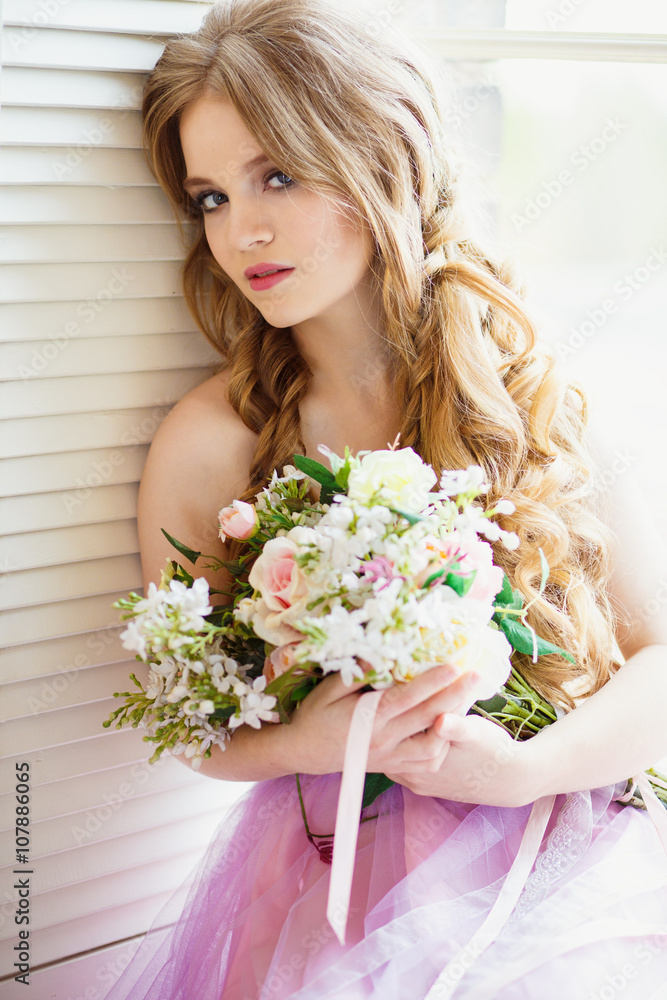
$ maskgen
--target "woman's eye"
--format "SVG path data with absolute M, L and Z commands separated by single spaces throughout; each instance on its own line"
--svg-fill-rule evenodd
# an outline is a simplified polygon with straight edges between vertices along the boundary
M 224 203 L 227 196 L 220 192 L 203 192 L 197 196 L 195 200 L 196 205 L 205 212 L 210 212 Z
M 292 179 L 288 175 L 281 171 L 277 171 L 270 175 L 268 179 L 269 182 L 276 179 L 280 180 L 279 188 L 289 187 L 294 183 Z

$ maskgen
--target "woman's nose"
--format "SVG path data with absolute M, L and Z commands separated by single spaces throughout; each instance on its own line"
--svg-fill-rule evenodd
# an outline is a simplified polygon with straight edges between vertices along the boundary
M 228 240 L 231 247 L 238 250 L 244 250 L 258 242 L 270 242 L 273 237 L 273 228 L 269 220 L 256 199 L 237 199 L 235 203 L 230 203 L 228 213 Z

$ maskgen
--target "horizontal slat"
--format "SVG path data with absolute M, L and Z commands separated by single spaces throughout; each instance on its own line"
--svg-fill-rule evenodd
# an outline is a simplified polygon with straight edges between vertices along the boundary
M 138 589 L 142 583 L 137 559 L 136 573 L 132 578 L 123 579 L 117 592 L 108 594 L 103 593 L 80 597 L 75 600 L 54 600 L 58 592 L 54 587 L 54 574 L 43 584 L 44 599 L 52 603 L 39 604 L 39 595 L 31 606 L 32 594 L 22 596 L 25 606 L 3 612 L 3 641 L 8 645 L 66 635 L 75 635 L 82 631 L 90 631 L 116 624 L 115 613 L 111 607 L 113 602 L 127 595 L 128 591 Z
M 45 642 L 26 642 L 20 646 L 7 646 L 0 649 L 0 673 L 7 684 L 30 681 L 38 678 L 49 686 L 57 676 L 64 679 L 68 686 L 74 683 L 81 671 L 100 665 L 119 662 L 129 654 L 123 648 L 119 636 L 124 627 L 122 623 L 95 632 L 58 637 Z M 62 683 L 57 683 L 53 689 L 62 687 Z M 46 695 L 39 694 L 41 699 L 46 701 Z
M 21 382 L 10 382 L 3 386 L 0 418 L 36 416 L 46 414 L 68 413 L 167 405 L 176 402 L 191 388 L 206 379 L 207 369 L 188 368 L 161 373 L 151 372 L 55 378 L 46 380 L 25 380 Z
M 16 609 L 27 609 L 40 610 L 40 606 L 52 602 L 72 601 L 76 598 L 88 599 L 89 595 L 109 595 L 109 616 L 103 624 L 115 624 L 117 620 L 111 606 L 116 590 L 127 591 L 141 587 L 142 579 L 138 554 L 112 557 L 91 561 L 23 571 L 9 572 L 0 577 L 0 608 L 11 610 Z M 47 606 L 42 609 L 47 619 L 49 610 Z M 56 634 L 62 634 L 73 629 L 66 629 Z M 6 615 L 10 622 L 12 616 Z
M 147 745 L 138 730 L 130 729 L 107 732 L 90 739 L 51 748 L 47 754 L 35 749 L 23 752 L 21 759 L 30 763 L 31 786 L 33 790 L 43 783 L 65 779 L 74 775 L 94 774 L 123 764 L 144 763 L 147 758 Z M 0 733 L 0 779 L 4 788 L 10 788 L 15 777 L 15 763 L 17 759 L 11 747 Z
M 176 2 L 158 3 L 153 0 L 96 0 L 92 3 L 87 0 L 61 0 L 49 8 L 42 0 L 3 0 L 3 18 L 6 25 L 34 27 L 45 25 L 60 28 L 99 30 L 113 32 L 167 35 L 193 31 L 197 28 L 211 3 Z
M 0 160 L 0 183 L 17 185 L 68 184 L 75 183 L 79 186 L 128 186 L 155 185 L 155 181 L 143 157 L 134 149 L 99 148 L 88 143 L 67 147 L 38 147 L 16 146 L 4 148 Z
M 157 187 L 143 188 L 119 188 L 111 192 L 105 190 L 104 197 L 95 188 L 68 186 L 65 198 L 65 185 L 59 187 L 55 186 L 5 187 L 0 189 L 0 215 L 7 224 L 106 224 L 126 220 L 132 223 L 173 222 L 173 215 L 165 196 Z M 71 176 L 70 185 L 76 185 L 76 176 Z
M 137 900 L 126 907 L 120 906 L 113 910 L 105 910 L 31 933 L 31 944 L 40 964 L 32 968 L 30 978 L 33 996 L 59 1000 L 86 1000 L 85 991 L 96 1000 L 100 1000 L 119 977 L 147 929 L 172 894 L 164 891 L 158 895 Z M 25 1000 L 25 986 L 11 979 L 1 984 L 5 993 L 2 1000 Z M 200 856 L 198 852 L 175 860 L 173 872 L 174 885 L 178 884 L 178 876 L 185 877 L 192 864 L 191 858 Z M 10 967 L 13 961 L 9 961 L 9 945 L 4 943 L 3 968 Z M 83 957 L 76 960 L 76 972 L 72 971 L 71 956 L 74 950 Z M 13 908 L 6 904 L 6 920 L 13 920 Z M 86 962 L 80 970 L 79 962 Z M 130 946 L 128 937 L 134 944 Z
M 557 59 L 595 61 L 662 62 L 667 61 L 667 34 L 613 34 L 595 33 L 512 31 L 505 29 L 487 29 L 483 30 L 436 26 L 412 30 L 409 35 L 437 56 L 456 61 L 526 58 L 531 59 Z
M 7 684 L 38 677 L 49 684 L 56 675 L 61 676 L 69 683 L 73 683 L 80 671 L 96 666 L 120 661 L 128 653 L 123 649 L 119 636 L 125 625 L 116 624 L 109 628 L 82 634 L 54 638 L 44 642 L 28 641 L 18 646 L 0 647 L 0 673 Z
M 73 452 L 31 456 L 0 461 L 0 480 L 4 496 L 15 496 L 43 492 L 62 491 L 61 496 L 64 508 L 68 511 L 79 509 L 85 504 L 96 487 L 118 483 L 135 483 L 139 481 L 148 450 L 148 446 L 139 445 L 116 449 L 111 453 L 104 448 Z
M 74 72 L 67 70 L 8 67 L 3 72 L 3 102 L 5 106 L 34 107 L 125 109 L 140 110 L 142 92 L 145 76 L 138 74 L 102 74 L 95 72 Z
M 149 839 L 155 852 L 153 858 L 160 855 L 160 845 L 164 844 L 163 851 L 173 851 L 173 845 L 169 825 L 176 817 L 193 816 L 203 807 L 201 787 L 188 785 L 174 788 L 167 796 L 159 792 L 104 804 L 103 800 L 97 808 L 39 822 L 30 822 L 31 856 L 40 871 L 40 886 L 44 891 L 65 886 L 74 881 L 98 878 L 122 869 L 128 860 L 116 852 L 117 839 L 143 832 L 148 825 L 152 830 L 150 838 L 138 837 L 135 849 L 145 840 L 145 850 L 149 849 Z M 11 859 L 15 846 L 15 832 L 12 828 L 0 833 L 0 857 Z M 166 826 L 166 832 L 155 830 L 157 826 Z M 59 857 L 50 859 L 57 852 Z M 144 855 L 144 861 L 152 860 Z
M 70 815 L 100 806 L 110 799 L 116 802 L 151 794 L 173 787 L 191 786 L 201 781 L 201 776 L 171 756 L 162 755 L 153 766 L 146 761 L 139 764 L 124 764 L 97 774 L 94 779 L 87 775 L 81 775 L 40 785 L 30 804 L 31 822 L 39 823 L 58 817 Z M 12 821 L 15 792 L 12 790 L 0 796 L 0 813 L 3 828 L 9 828 Z
M 90 923 L 94 918 L 80 922 L 83 926 L 77 931 L 72 929 L 64 938 L 67 947 L 61 952 L 51 950 L 51 938 L 62 935 L 62 926 L 32 935 L 35 951 L 42 955 L 48 953 L 57 960 L 44 966 L 32 969 L 30 979 L 33 995 L 49 997 L 53 1000 L 72 1000 L 85 997 L 85 990 L 98 990 L 97 994 L 92 994 L 95 1000 L 101 1000 L 102 995 L 116 981 L 139 946 L 143 935 L 128 939 L 128 930 L 122 922 L 117 937 L 121 942 L 107 947 L 91 949 L 77 957 L 57 961 L 60 955 L 70 954 L 72 950 L 71 941 L 80 941 L 80 934 L 86 936 L 89 932 Z M 128 926 L 147 928 L 155 915 L 150 910 L 140 916 L 145 923 L 137 923 L 137 907 L 144 908 L 147 904 L 143 901 L 128 908 Z M 23 984 L 12 981 L 4 984 L 7 996 L 4 1000 L 26 1000 L 21 992 Z M 167 927 L 163 933 L 169 932 Z
M 111 299 L 118 297 L 128 298 L 161 297 L 172 294 L 176 295 L 180 290 L 180 263 L 172 261 L 148 262 L 138 261 L 127 263 L 79 263 L 74 267 L 69 264 L 6 264 L 0 274 L 0 301 L 22 301 L 85 300 L 77 310 L 82 318 L 93 321 L 97 311 L 102 311 Z
M 200 334 L 171 334 L 151 335 L 144 337 L 122 337 L 85 339 L 81 338 L 5 344 L 0 344 L 0 379 L 30 379 L 55 377 L 93 375 L 101 371 L 107 374 L 125 372 L 137 372 L 196 366 L 210 366 L 216 362 L 213 349 Z
M 49 928 L 49 935 L 59 927 L 68 927 L 71 935 L 70 921 L 78 923 L 87 915 L 97 926 L 98 940 L 91 939 L 84 933 L 85 948 L 96 947 L 109 941 L 104 937 L 106 921 L 97 919 L 116 907 L 161 894 L 167 885 L 172 890 L 186 877 L 201 854 L 224 813 L 219 809 L 197 817 L 196 823 L 184 819 L 173 825 L 173 835 L 182 837 L 179 852 L 185 844 L 189 851 L 183 856 L 172 848 L 168 852 L 161 837 L 157 844 L 155 856 L 150 858 L 150 838 L 144 838 L 146 843 L 135 846 L 135 837 L 120 838 L 117 850 L 126 852 L 125 869 L 96 879 L 73 882 L 49 893 L 36 894 L 32 897 L 34 920 L 31 924 L 31 938 L 45 928 Z M 15 942 L 16 927 L 12 922 L 11 929 L 4 928 L 5 939 L 8 943 L 2 948 L 6 958 Z M 135 855 L 135 851 L 147 860 L 140 866 L 127 868 L 127 857 Z M 87 849 L 92 859 L 104 860 L 104 850 L 92 844 Z M 79 937 L 69 937 L 70 950 L 74 940 L 77 951 L 83 947 Z M 126 934 L 135 933 L 134 929 L 127 928 Z
M 51 262 L 56 263 L 94 261 L 128 262 L 146 260 L 183 260 L 183 250 L 175 223 L 129 224 L 122 225 L 89 226 L 83 225 L 59 226 L 20 226 L 8 227 L 3 230 L 4 239 L 0 243 L 0 260 L 9 263 L 34 263 Z
M 136 510 L 138 487 L 135 483 L 99 487 L 92 491 L 85 504 L 66 505 L 60 492 L 46 493 L 20 497 L 0 498 L 0 536 L 18 534 L 32 530 L 36 524 L 45 529 L 63 527 L 76 524 L 92 524 L 134 517 Z
M 98 524 L 82 525 L 29 532 L 17 536 L 0 538 L 0 562 L 9 572 L 62 564 L 69 561 L 76 562 L 138 552 L 136 518 L 125 520 L 117 520 L 102 526 Z
M 86 337 L 99 337 L 121 335 L 139 335 L 170 332 L 189 332 L 198 329 L 181 296 L 138 300 L 117 299 L 108 301 L 104 309 L 92 315 L 84 303 L 76 304 L 65 302 L 14 303 L 3 305 L 3 339 L 7 341 L 37 340 L 79 335 L 76 328 L 84 332 Z
M 2 32 L 1 58 L 4 66 L 24 66 L 28 67 L 103 71 L 138 72 L 152 69 L 163 50 L 165 43 L 158 40 L 118 34 L 97 32 L 80 32 L 52 29 L 31 28 L 28 39 L 19 29 L 7 27 Z
M 102 723 L 117 706 L 117 700 L 112 697 L 103 698 L 91 705 L 82 705 L 48 713 L 39 719 L 39 724 L 27 727 L 25 719 L 6 721 L 3 725 L 3 746 L 11 747 L 16 758 L 34 749 L 50 752 L 51 748 L 77 741 L 97 737 L 105 733 Z
M 121 877 L 128 872 L 128 845 L 133 843 L 132 862 L 136 877 L 140 865 L 147 865 L 160 858 L 168 858 L 180 853 L 186 843 L 188 848 L 206 845 L 206 841 L 194 836 L 185 841 L 176 839 L 189 819 L 182 819 L 191 815 L 190 827 L 209 826 L 209 836 L 219 824 L 225 810 L 215 800 L 225 801 L 224 793 L 211 794 L 208 788 L 194 786 L 175 788 L 173 808 L 169 808 L 171 796 L 160 793 L 125 802 L 114 814 L 110 806 L 99 810 L 103 818 L 94 823 L 94 812 L 88 820 L 91 831 L 76 822 L 74 816 L 63 821 L 55 820 L 42 826 L 66 826 L 59 838 L 63 844 L 56 856 L 40 856 L 39 844 L 34 850 L 35 868 L 39 863 L 40 881 L 45 891 L 36 891 L 33 899 L 35 915 L 40 910 L 40 918 L 35 917 L 35 930 L 57 921 L 52 908 L 56 889 L 61 900 L 68 901 L 70 889 L 87 885 L 89 896 L 91 887 L 112 874 Z M 144 893 L 151 894 L 158 890 L 149 877 L 145 882 L 142 874 Z M 67 902 L 59 919 L 68 919 L 77 914 L 67 912 Z M 137 898 L 131 890 L 126 900 Z M 115 905 L 109 900 L 105 900 L 104 906 Z M 86 814 L 80 815 L 82 823 L 86 821 Z M 32 832 L 36 837 L 37 823 Z M 89 907 L 96 905 L 90 899 Z
M 61 452 L 65 449 L 74 450 L 127 447 L 138 444 L 149 443 L 169 410 L 169 406 L 155 406 L 103 413 L 69 414 L 38 417 L 0 420 L 0 455 L 6 458 L 46 455 Z M 63 513 L 70 514 L 81 505 L 72 504 L 71 498 L 60 495 L 59 502 Z
M 20 108 L 10 107 L 4 109 L 0 131 L 0 139 L 5 145 L 38 146 L 51 145 L 64 146 L 81 144 L 103 147 L 139 149 L 141 145 L 141 125 L 139 112 L 131 110 L 105 110 L 101 112 L 83 109 Z

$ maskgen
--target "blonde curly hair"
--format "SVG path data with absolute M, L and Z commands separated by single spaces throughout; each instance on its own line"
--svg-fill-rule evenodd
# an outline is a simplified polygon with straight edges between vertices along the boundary
M 558 655 L 542 656 L 535 665 L 527 655 L 516 654 L 517 667 L 541 694 L 567 710 L 575 706 L 571 691 L 588 696 L 601 687 L 615 669 L 615 615 L 607 590 L 612 533 L 600 516 L 593 463 L 585 445 L 587 402 L 581 386 L 566 382 L 526 310 L 523 290 L 507 264 L 492 260 L 471 239 L 459 187 L 459 167 L 443 135 L 443 83 L 435 63 L 362 14 L 324 0 L 226 0 L 213 6 L 197 32 L 170 40 L 146 84 L 143 105 L 144 138 L 150 165 L 178 216 L 191 222 L 183 279 L 186 300 L 199 325 L 230 369 L 229 401 L 258 439 L 245 498 L 253 497 L 269 475 L 302 449 L 299 407 L 312 377 L 288 330 L 273 328 L 218 265 L 208 248 L 201 211 L 184 191 L 185 165 L 179 139 L 180 114 L 206 92 L 229 100 L 268 157 L 293 179 L 354 208 L 371 229 L 374 242 L 373 272 L 381 288 L 385 336 L 391 360 L 391 382 L 402 411 L 401 438 L 437 470 L 482 465 L 490 482 L 489 503 L 506 496 L 517 510 L 498 519 L 502 527 L 518 532 L 521 546 L 511 553 L 496 543 L 495 558 L 530 605 L 527 619 L 539 634 L 574 653 L 574 666 Z M 540 597 L 540 547 L 550 565 L 550 577 Z

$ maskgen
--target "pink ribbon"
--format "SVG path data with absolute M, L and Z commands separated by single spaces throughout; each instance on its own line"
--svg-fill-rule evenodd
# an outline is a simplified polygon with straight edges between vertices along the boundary
M 447 965 L 428 992 L 426 1000 L 448 1000 L 454 993 L 462 977 L 482 953 L 494 941 L 509 918 L 520 896 L 537 856 L 554 804 L 556 795 L 541 797 L 533 804 L 519 849 L 496 900 L 483 923 L 470 940 Z
M 373 725 L 382 691 L 372 691 L 363 694 L 358 700 L 354 710 L 347 739 L 335 826 L 333 851 L 327 909 L 327 919 L 342 946 L 345 942 L 345 936 L 350 902 L 351 890 L 364 786 Z

